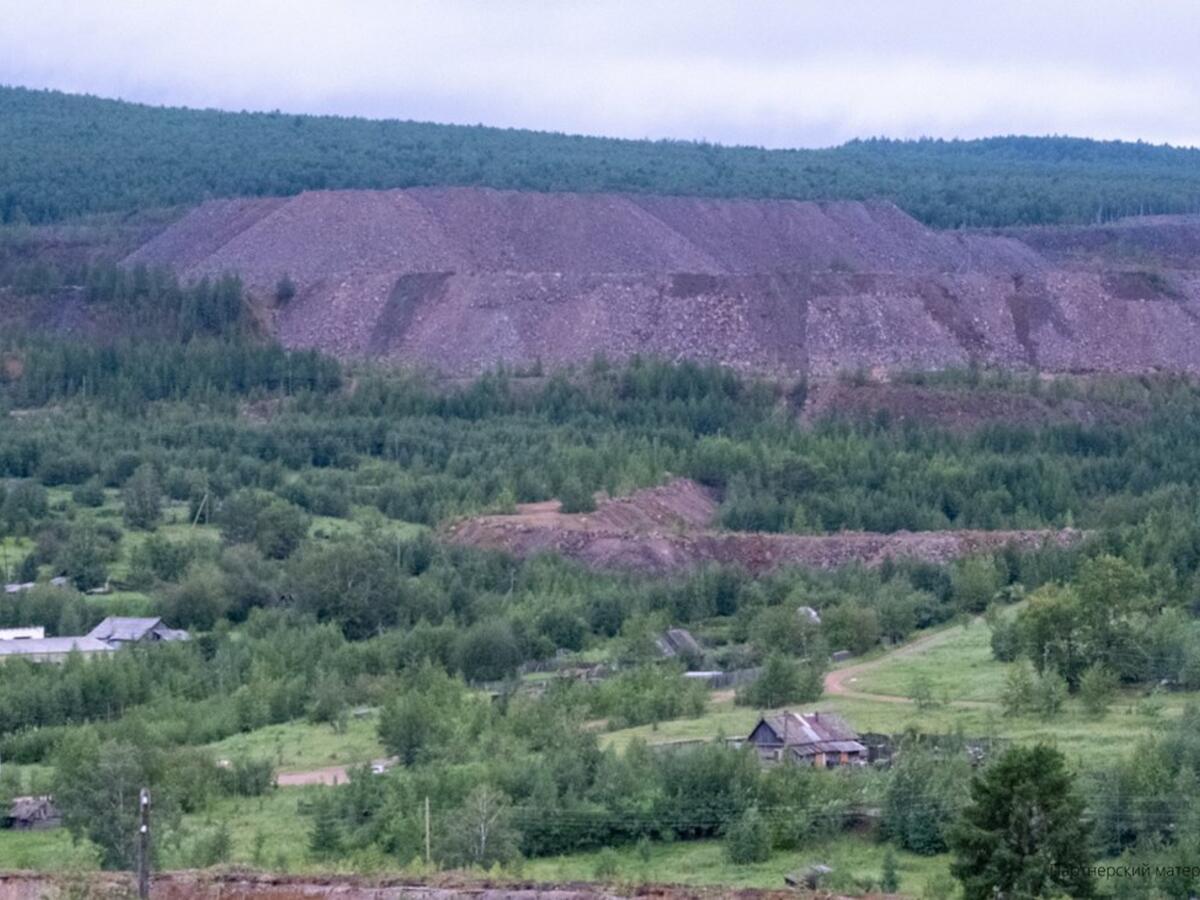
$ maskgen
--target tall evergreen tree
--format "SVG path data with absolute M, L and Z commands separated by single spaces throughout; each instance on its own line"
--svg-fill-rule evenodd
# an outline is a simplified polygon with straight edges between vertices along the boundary
M 1061 753 L 1046 744 L 1013 748 L 972 782 L 970 802 L 956 826 L 951 830 L 949 844 L 955 856 L 950 870 L 962 883 L 965 900 L 993 900 L 997 898 L 1034 898 L 1062 894 L 1077 898 L 1092 897 L 1095 888 L 1090 873 L 1089 828 L 1084 818 L 1084 805 Z

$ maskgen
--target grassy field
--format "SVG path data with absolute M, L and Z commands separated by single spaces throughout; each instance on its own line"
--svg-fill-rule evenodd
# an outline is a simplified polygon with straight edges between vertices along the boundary
M 713 840 L 651 844 L 645 854 L 634 845 L 600 851 L 520 861 L 491 874 L 503 879 L 555 882 L 605 881 L 616 884 L 661 883 L 783 889 L 783 876 L 821 863 L 834 869 L 829 886 L 847 893 L 860 893 L 879 881 L 886 846 L 862 835 L 841 835 L 792 851 L 777 851 L 767 862 L 744 865 L 730 864 L 721 841 Z M 412 874 L 412 862 L 374 853 L 349 855 L 333 863 L 313 861 L 307 852 L 311 821 L 302 810 L 328 788 L 313 787 L 277 790 L 262 798 L 222 799 L 200 814 L 184 816 L 178 829 L 163 839 L 161 866 L 166 869 L 194 868 L 204 863 L 204 847 L 223 822 L 229 829 L 231 852 L 226 864 L 290 873 L 333 871 L 363 874 Z M 95 849 L 86 841 L 76 845 L 64 829 L 45 832 L 0 832 L 0 867 L 60 872 L 81 871 L 97 868 Z M 931 880 L 948 875 L 946 856 L 923 857 L 897 851 L 896 858 L 902 893 L 921 897 Z
M 845 834 L 795 851 L 775 852 L 767 862 L 741 865 L 730 863 L 720 840 L 654 843 L 644 858 L 634 845 L 613 850 L 529 860 L 522 866 L 522 875 L 536 881 L 586 881 L 601 880 L 623 883 L 649 882 L 755 888 L 784 889 L 784 874 L 802 871 L 817 863 L 832 867 L 830 887 L 849 892 L 878 883 L 887 846 L 863 837 Z M 948 856 L 923 857 L 897 851 L 896 856 L 901 892 L 919 896 L 931 878 L 948 874 Z
M 0 870 L 30 870 L 63 873 L 92 870 L 99 867 L 96 848 L 88 842 L 74 843 L 66 830 L 61 828 L 48 831 L 36 831 L 28 832 L 0 830 Z
M 164 868 L 190 868 L 202 863 L 199 847 L 222 822 L 229 827 L 232 851 L 228 863 L 283 872 L 311 871 L 320 868 L 308 861 L 308 834 L 312 821 L 300 811 L 326 788 L 318 787 L 301 788 L 277 789 L 261 798 L 227 798 L 215 802 L 210 809 L 198 814 L 184 817 L 177 840 L 167 850 L 162 861 Z
M 293 772 L 339 765 L 350 766 L 368 762 L 387 755 L 376 734 L 377 715 L 373 712 L 366 716 L 349 718 L 345 731 L 337 734 L 330 725 L 293 722 L 269 726 L 250 732 L 232 736 L 206 747 L 217 759 L 230 759 L 240 756 L 271 759 L 278 771 Z
M 1009 665 L 992 659 L 989 630 L 980 622 L 949 629 L 921 652 L 885 654 L 866 659 L 867 665 L 846 686 L 863 696 L 825 696 L 818 703 L 796 705 L 801 709 L 820 709 L 842 714 L 859 732 L 899 733 L 911 728 L 930 733 L 951 733 L 958 730 L 971 737 L 997 737 L 1020 741 L 1046 740 L 1058 746 L 1076 766 L 1089 766 L 1128 752 L 1132 741 L 1155 732 L 1166 721 L 1178 716 L 1188 702 L 1200 701 L 1200 693 L 1149 694 L 1143 690 L 1129 690 L 1119 696 L 1104 716 L 1087 715 L 1077 699 L 1068 699 L 1062 711 L 1050 721 L 1029 715 L 1005 716 L 999 702 Z M 734 706 L 731 697 L 717 694 L 704 717 L 671 721 L 612 732 L 603 736 L 604 743 L 620 748 L 637 736 L 649 743 L 745 736 L 764 711 Z M 921 709 L 907 700 L 918 677 L 930 684 L 936 705 Z M 854 667 L 865 660 L 852 661 Z

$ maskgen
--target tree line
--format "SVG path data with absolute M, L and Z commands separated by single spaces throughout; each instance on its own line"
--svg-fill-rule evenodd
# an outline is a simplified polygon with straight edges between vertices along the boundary
M 211 197 L 288 195 L 315 189 L 466 185 L 541 191 L 608 191 L 724 197 L 890 200 L 928 224 L 940 227 L 1089 222 L 1136 214 L 1195 212 L 1200 204 L 1199 150 L 1133 143 L 1049 137 L 1004 137 L 966 141 L 869 139 L 826 150 L 769 150 L 681 141 L 620 140 L 506 129 L 335 117 L 163 108 L 56 92 L 0 87 L 0 117 L 9 125 L 0 159 L 0 221 L 45 223 L 96 212 L 192 204 Z

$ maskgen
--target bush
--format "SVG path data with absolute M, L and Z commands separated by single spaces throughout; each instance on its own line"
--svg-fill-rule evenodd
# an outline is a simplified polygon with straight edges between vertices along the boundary
M 72 499 L 74 503 L 80 506 L 95 508 L 104 504 L 106 498 L 103 487 L 98 479 L 92 478 L 77 486 L 72 493 Z
M 725 850 L 731 862 L 740 865 L 765 862 L 771 857 L 771 836 L 769 826 L 756 807 L 751 807 L 728 828 L 725 839 Z
M 1036 683 L 1034 694 L 1034 706 L 1037 712 L 1044 718 L 1053 718 L 1061 709 L 1069 689 L 1064 678 L 1056 672 L 1046 671 L 1041 674 Z
M 494 619 L 478 623 L 465 632 L 459 642 L 458 653 L 460 670 L 468 682 L 485 682 L 502 680 L 512 675 L 521 661 L 521 652 L 510 625 L 502 619 Z
M 279 305 L 285 305 L 294 298 L 297 292 L 296 285 L 289 275 L 285 274 L 277 282 L 275 290 L 275 299 Z
M 274 765 L 269 758 L 258 758 L 240 757 L 233 760 L 231 766 L 219 770 L 222 787 L 229 794 L 246 797 L 257 797 L 268 793 L 275 785 Z
M 577 477 L 571 476 L 565 479 L 559 491 L 562 513 L 586 513 L 594 511 L 596 507 L 595 499 L 592 492 L 585 487 Z
M 944 851 L 947 846 L 947 830 L 964 802 L 970 777 L 970 768 L 965 753 L 950 751 L 940 754 L 913 740 L 907 740 L 901 748 L 886 789 L 882 822 L 884 833 L 901 847 L 915 853 L 930 855 Z
M 608 846 L 599 852 L 593 871 L 594 878 L 598 881 L 611 881 L 616 878 L 620 870 L 618 853 L 612 848 Z
M 155 527 L 161 517 L 161 492 L 157 475 L 151 466 L 145 464 L 140 466 L 126 482 L 122 490 L 123 513 L 125 521 L 130 527 L 149 530 Z
M 884 893 L 893 894 L 899 891 L 900 882 L 895 854 L 893 850 L 889 847 L 885 853 L 880 881 L 880 888 Z
M 27 533 L 34 523 L 46 517 L 48 513 L 48 496 L 44 486 L 28 479 L 18 483 L 6 492 L 0 510 L 0 520 L 14 533 Z
M 1005 715 L 1019 715 L 1031 709 L 1034 705 L 1036 684 L 1029 664 L 1025 660 L 1013 664 L 1006 675 L 1001 697 L 1001 701 Z
M 1081 676 L 1079 687 L 1079 696 L 1086 711 L 1093 715 L 1102 715 L 1106 712 L 1116 693 L 1117 681 L 1115 674 L 1101 664 L 1092 664 Z

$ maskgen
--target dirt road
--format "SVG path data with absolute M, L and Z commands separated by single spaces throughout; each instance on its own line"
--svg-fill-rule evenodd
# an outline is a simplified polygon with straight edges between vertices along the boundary
M 910 698 L 902 696 L 867 692 L 855 689 L 853 685 L 862 675 L 896 659 L 921 654 L 959 635 L 964 626 L 954 626 L 916 639 L 881 657 L 830 671 L 826 676 L 824 686 L 826 695 L 888 703 L 911 704 L 916 702 Z M 986 701 L 954 700 L 949 705 L 964 708 L 986 708 L 996 705 Z M 982 627 L 982 619 L 976 619 L 970 627 Z
M 276 775 L 277 786 L 284 787 L 315 785 L 333 785 L 344 784 L 349 781 L 349 770 L 355 766 L 333 766 L 298 772 L 281 772 Z M 372 768 L 381 767 L 385 770 L 394 766 L 397 762 L 396 758 L 372 760 Z

